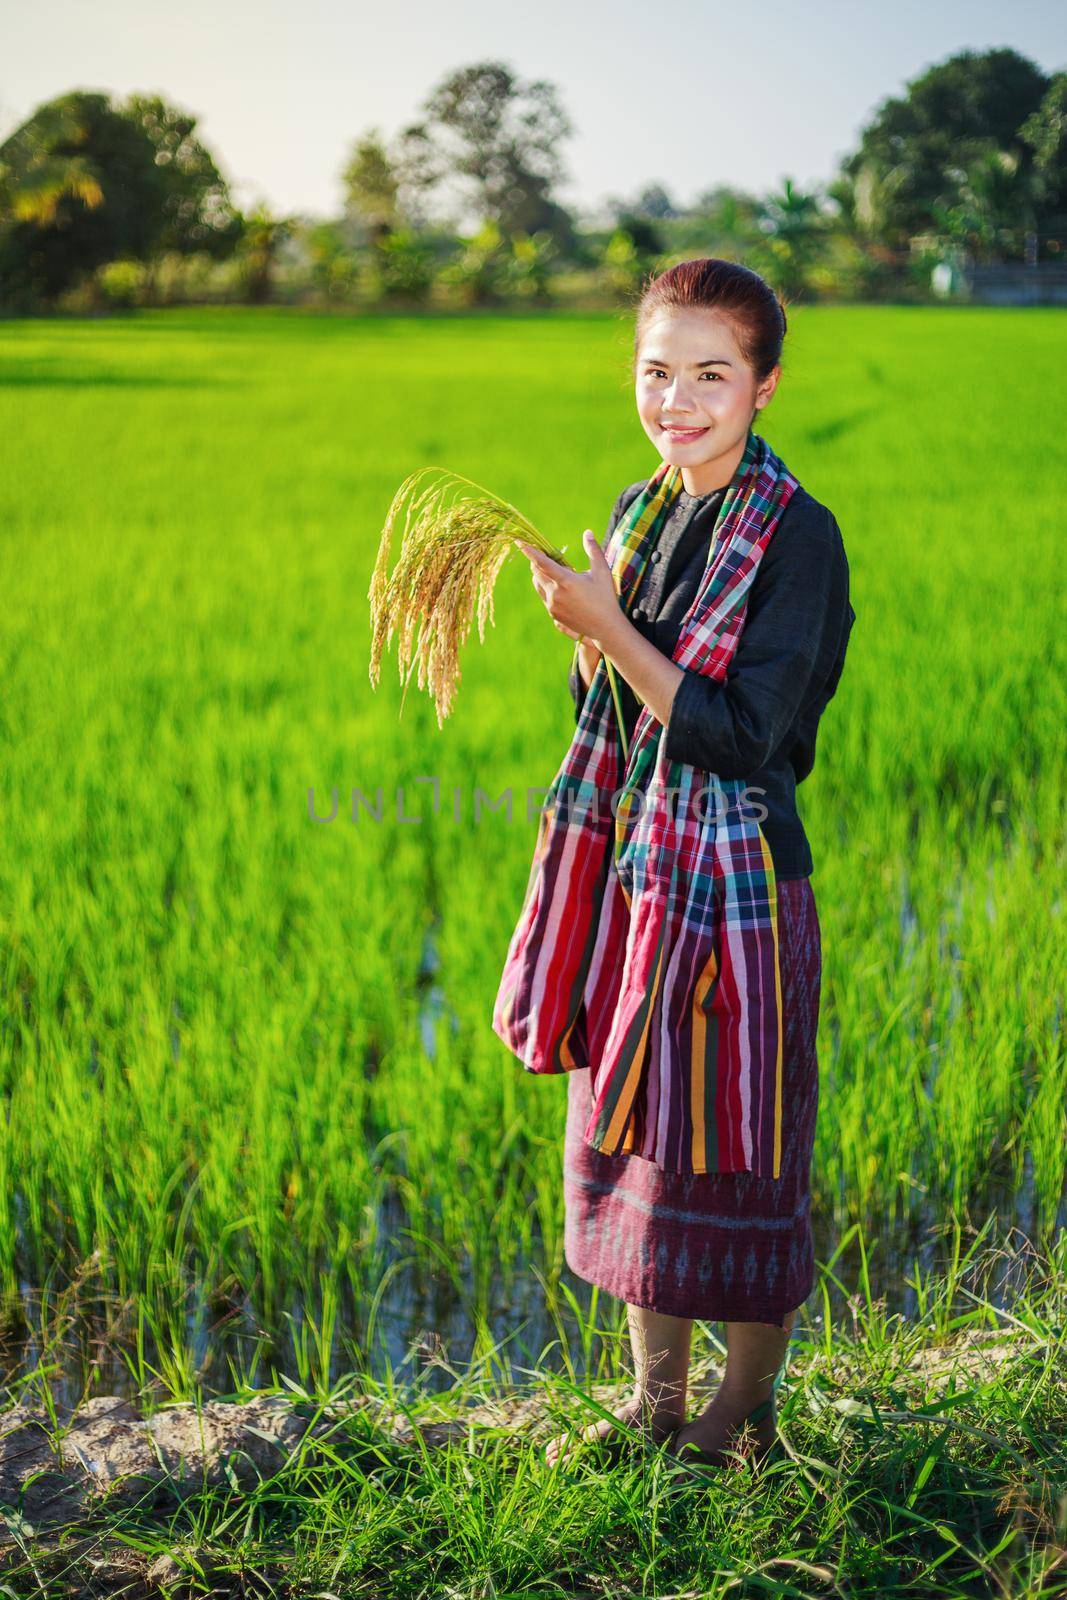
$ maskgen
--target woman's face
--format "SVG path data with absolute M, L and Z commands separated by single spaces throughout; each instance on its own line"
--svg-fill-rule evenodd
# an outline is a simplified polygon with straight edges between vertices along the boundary
M 733 320 L 709 309 L 682 308 L 660 311 L 649 323 L 641 339 L 635 370 L 635 397 L 642 426 L 664 461 L 683 468 L 695 494 L 719 484 L 701 480 L 722 476 L 728 481 L 742 454 L 753 416 L 769 402 L 780 376 L 779 366 L 759 385 L 736 343 Z

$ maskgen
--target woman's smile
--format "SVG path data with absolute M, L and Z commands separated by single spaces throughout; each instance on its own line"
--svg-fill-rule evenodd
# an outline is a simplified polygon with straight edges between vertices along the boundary
M 686 442 L 697 438 L 708 431 L 708 427 L 686 428 L 678 427 L 667 424 L 662 428 L 669 438 L 677 442 Z

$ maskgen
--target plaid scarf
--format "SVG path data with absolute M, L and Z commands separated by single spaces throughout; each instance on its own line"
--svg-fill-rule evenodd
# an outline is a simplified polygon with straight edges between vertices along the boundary
M 593 1109 L 582 1138 L 606 1154 L 637 1154 L 667 1171 L 688 1174 L 745 1171 L 779 1177 L 783 1026 L 774 869 L 765 837 L 741 798 L 746 784 L 664 758 L 664 729 L 643 705 L 626 751 L 603 657 L 596 667 L 571 743 L 542 808 L 528 884 L 494 1004 L 492 1029 L 530 1072 L 550 1074 L 591 1066 Z M 738 644 L 757 567 L 798 481 L 767 443 L 750 429 L 744 452 L 719 511 L 704 573 L 671 657 L 676 665 L 722 682 Z M 680 469 L 663 462 L 620 519 L 605 550 L 624 612 L 628 614 L 669 509 L 682 487 Z

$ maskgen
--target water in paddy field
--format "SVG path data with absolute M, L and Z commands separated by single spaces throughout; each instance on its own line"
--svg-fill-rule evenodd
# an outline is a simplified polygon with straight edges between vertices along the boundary
M 181 1315 L 172 1314 L 168 1336 L 157 1340 L 148 1314 L 138 1331 L 136 1311 L 107 1304 L 90 1285 L 52 1284 L 45 1290 L 23 1281 L 17 1305 L 7 1305 L 0 1320 L 0 1362 L 6 1382 L 13 1383 L 40 1365 L 53 1366 L 55 1399 L 73 1405 L 89 1392 L 137 1396 L 139 1386 L 130 1350 L 143 1341 L 143 1373 L 169 1373 L 201 1384 L 204 1394 L 232 1392 L 240 1376 L 264 1388 L 278 1375 L 301 1382 L 297 1350 L 329 1352 L 311 1361 L 316 1375 L 327 1360 L 329 1386 L 362 1367 L 381 1377 L 390 1369 L 402 1384 L 418 1378 L 421 1389 L 448 1389 L 464 1372 L 473 1355 L 476 1290 L 465 1263 L 450 1271 L 413 1247 L 404 1230 L 411 1224 L 402 1203 L 387 1189 L 375 1209 L 375 1278 L 358 1290 L 346 1281 L 333 1290 L 331 1303 L 296 1295 L 270 1319 L 243 1289 L 210 1293 L 201 1281 L 188 1283 Z M 1024 1285 L 1045 1269 L 1035 1234 L 1035 1191 L 1032 1162 L 1027 1151 L 1021 1188 L 994 1194 L 984 1218 L 964 1217 L 958 1244 L 944 1209 L 930 1204 L 909 1224 L 870 1221 L 863 1226 L 863 1247 L 847 1223 L 844 1195 L 836 1218 L 813 1215 L 816 1283 L 794 1330 L 829 1321 L 848 1329 L 863 1300 L 863 1251 L 872 1295 L 884 1314 L 914 1320 L 936 1295 L 938 1282 L 986 1227 L 972 1264 L 959 1271 L 952 1300 L 953 1312 L 974 1312 L 977 1298 L 1009 1310 Z M 489 1286 L 483 1319 L 493 1342 L 520 1382 L 525 1368 L 567 1370 L 559 1339 L 565 1338 L 577 1371 L 587 1344 L 567 1294 L 545 1290 L 550 1275 L 535 1233 L 532 1257 L 538 1268 L 508 1281 L 498 1274 Z M 426 932 L 418 981 L 422 1046 L 433 1060 L 439 1028 L 455 1021 L 440 982 L 435 926 Z M 596 1328 L 626 1334 L 622 1304 L 601 1291 L 596 1308 Z M 588 1321 L 593 1288 L 563 1267 L 560 1279 Z M 19 1240 L 26 1238 L 25 1197 L 15 1193 Z M 1065 1194 L 1051 1233 L 1057 1236 L 1067 1222 Z M 47 1346 L 31 1331 L 43 1328 L 49 1336 Z M 166 1294 L 155 1300 L 157 1316 Z
M 403 1230 L 411 1223 L 401 1202 L 387 1190 L 376 1209 L 374 1280 L 358 1291 L 345 1282 L 334 1290 L 332 1303 L 293 1297 L 270 1325 L 245 1291 L 209 1293 L 200 1281 L 188 1284 L 181 1318 L 174 1318 L 167 1338 L 156 1341 L 150 1316 L 138 1335 L 136 1311 L 107 1304 L 90 1286 L 21 1284 L 20 1304 L 6 1307 L 0 1332 L 0 1356 L 7 1383 L 54 1362 L 56 1399 L 72 1405 L 89 1392 L 138 1395 L 132 1348 L 143 1339 L 143 1373 L 171 1373 L 199 1382 L 206 1395 L 232 1392 L 240 1375 L 265 1388 L 274 1374 L 302 1381 L 297 1349 L 329 1351 L 327 1383 L 334 1384 L 361 1367 L 380 1377 L 391 1368 L 401 1385 L 417 1378 L 422 1389 L 447 1389 L 463 1374 L 473 1354 L 475 1289 L 465 1265 L 451 1272 L 414 1248 Z M 1032 1164 L 1027 1160 L 1022 1188 L 995 1197 L 984 1220 L 965 1216 L 958 1245 L 942 1211 L 931 1205 L 911 1226 L 871 1222 L 862 1229 L 872 1298 L 882 1304 L 883 1314 L 914 1320 L 936 1295 L 937 1282 L 987 1225 L 972 1264 L 958 1272 L 952 1310 L 972 1313 L 978 1299 L 1009 1309 L 1023 1286 L 1044 1270 L 1036 1242 Z M 492 1340 L 519 1382 L 526 1367 L 566 1371 L 559 1340 L 565 1337 L 577 1371 L 582 1368 L 583 1333 L 566 1294 L 555 1292 L 555 1315 L 542 1280 L 550 1277 L 535 1237 L 532 1259 L 539 1267 L 508 1282 L 499 1274 L 490 1285 L 483 1315 Z M 863 1302 L 863 1255 L 857 1235 L 835 1218 L 813 1216 L 816 1283 L 794 1332 L 825 1321 L 847 1328 Z M 437 958 L 432 929 L 427 936 L 420 980 L 422 1041 L 432 1059 L 439 1027 L 451 1020 L 444 992 L 436 981 Z M 601 1291 L 596 1309 L 596 1327 L 626 1333 L 622 1304 Z M 587 1321 L 593 1289 L 564 1267 L 561 1278 Z M 1052 1230 L 1057 1234 L 1067 1221 L 1066 1196 Z M 51 1331 L 47 1349 L 29 1330 Z M 25 1205 L 18 1196 L 17 1216 L 25 1224 Z M 316 1374 L 327 1359 L 311 1361 Z
M 334 1323 L 327 1381 L 332 1385 L 361 1365 L 380 1377 L 390 1368 L 402 1383 L 419 1376 L 422 1388 L 447 1389 L 466 1370 L 474 1346 L 470 1281 L 462 1274 L 462 1294 L 440 1269 L 392 1247 L 406 1221 L 402 1208 L 393 1200 L 379 1210 L 380 1237 L 387 1241 L 385 1289 L 371 1316 L 370 1295 L 358 1302 L 346 1286 L 329 1309 Z M 300 1367 L 293 1350 L 327 1322 L 323 1302 L 291 1301 L 274 1330 L 264 1327 L 247 1295 L 210 1299 L 199 1282 L 189 1286 L 184 1317 L 185 1358 L 179 1361 L 173 1338 L 164 1351 L 144 1328 L 145 1371 L 183 1370 L 197 1377 L 206 1394 L 231 1392 L 240 1373 L 255 1386 L 268 1386 L 274 1373 L 300 1382 Z M 127 1362 L 134 1332 L 117 1317 L 117 1309 L 89 1296 L 79 1314 L 68 1319 L 57 1342 L 54 1332 L 63 1318 L 62 1289 L 43 1292 L 23 1283 L 21 1299 L 27 1326 L 53 1329 L 50 1351 L 32 1336 L 19 1339 L 11 1317 L 4 1318 L 3 1371 L 8 1384 L 28 1374 L 43 1360 L 58 1366 L 52 1388 L 57 1399 L 72 1405 L 88 1392 L 135 1396 L 139 1389 Z M 582 1333 L 565 1295 L 557 1296 L 557 1318 L 550 1314 L 543 1285 L 532 1272 L 510 1283 L 493 1282 L 486 1317 L 493 1341 L 503 1348 L 517 1378 L 523 1368 L 567 1370 L 558 1344 L 563 1330 L 576 1366 L 581 1370 Z M 869 1230 L 865 1236 L 872 1297 L 884 1304 L 884 1314 L 915 1320 L 919 1308 L 915 1279 L 927 1285 L 927 1303 L 934 1295 L 938 1278 L 951 1261 L 952 1241 L 935 1218 L 907 1233 Z M 962 1314 L 975 1310 L 976 1297 L 1009 1310 L 1021 1288 L 1041 1270 L 1041 1254 L 1023 1228 L 1022 1211 L 999 1210 L 976 1256 L 977 1268 L 960 1271 L 951 1309 Z M 825 1322 L 822 1282 L 826 1282 L 830 1323 L 848 1328 L 862 1298 L 861 1257 L 854 1239 L 829 1269 L 838 1282 L 819 1276 L 840 1242 L 840 1232 L 822 1234 L 815 1226 L 816 1285 L 793 1331 Z M 595 1321 L 599 1329 L 625 1328 L 621 1303 L 601 1292 Z M 587 1318 L 592 1288 L 565 1269 L 562 1278 Z M 963 1255 L 976 1229 L 965 1231 L 958 1254 Z M 1057 1231 L 1067 1222 L 1067 1206 L 1061 1206 Z

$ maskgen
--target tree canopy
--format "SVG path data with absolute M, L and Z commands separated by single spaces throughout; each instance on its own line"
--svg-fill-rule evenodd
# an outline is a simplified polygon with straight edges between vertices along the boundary
M 1012 49 L 1000 48 L 980 53 L 965 50 L 923 72 L 908 84 L 904 95 L 886 99 L 862 134 L 858 149 L 841 164 L 842 174 L 852 191 L 851 211 L 860 229 L 898 247 L 937 223 L 938 214 L 958 204 L 965 185 L 981 187 L 983 171 L 988 179 L 990 157 L 1012 176 L 1010 203 L 1028 213 L 1032 206 L 1033 146 L 1023 137 L 1022 128 L 1039 109 L 1049 82 L 1038 66 Z
M 100 265 L 123 258 L 147 262 L 164 251 L 228 253 L 241 236 L 241 219 L 230 204 L 227 187 L 210 155 L 194 135 L 196 119 L 155 97 L 134 96 L 117 107 L 102 93 L 74 91 L 42 105 L 0 145 L 0 273 L 7 293 L 26 293 L 50 300 Z

